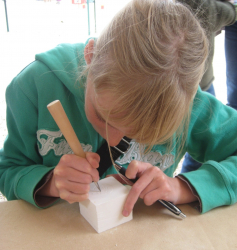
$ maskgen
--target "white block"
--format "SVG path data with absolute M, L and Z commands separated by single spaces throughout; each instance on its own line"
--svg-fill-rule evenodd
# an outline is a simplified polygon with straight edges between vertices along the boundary
M 130 221 L 133 217 L 132 213 L 127 217 L 122 216 L 122 211 L 125 201 L 130 189 L 126 186 L 123 185 L 114 178 L 112 177 L 107 178 L 103 179 L 98 182 L 101 189 L 101 193 L 92 182 L 90 186 L 89 199 L 81 202 L 79 202 L 80 212 L 83 217 L 88 221 L 95 230 L 99 233 L 117 226 L 123 223 Z

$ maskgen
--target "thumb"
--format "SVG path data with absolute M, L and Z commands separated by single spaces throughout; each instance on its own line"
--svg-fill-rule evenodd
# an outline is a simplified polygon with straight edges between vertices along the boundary
M 100 157 L 97 153 L 90 152 L 86 152 L 86 158 L 89 163 L 93 168 L 97 168 L 99 167 Z

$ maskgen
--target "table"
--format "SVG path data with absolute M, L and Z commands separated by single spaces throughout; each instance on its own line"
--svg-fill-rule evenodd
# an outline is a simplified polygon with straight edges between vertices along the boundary
M 158 203 L 149 207 L 145 206 L 142 200 L 138 201 L 134 209 L 134 216 L 133 220 L 110 230 L 98 234 L 80 214 L 79 211 L 78 203 L 72 204 L 62 201 L 51 207 L 43 210 L 39 209 L 24 201 L 19 201 L 0 202 L 0 249 L 5 250 L 22 249 L 26 250 L 39 249 L 54 249 L 107 250 L 120 249 L 125 250 L 156 249 L 169 250 L 180 249 L 184 250 L 203 249 L 214 250 L 237 249 L 237 205 L 222 207 L 213 210 L 205 214 L 201 215 L 189 205 L 182 205 L 178 207 L 188 216 L 183 221 L 172 214 Z

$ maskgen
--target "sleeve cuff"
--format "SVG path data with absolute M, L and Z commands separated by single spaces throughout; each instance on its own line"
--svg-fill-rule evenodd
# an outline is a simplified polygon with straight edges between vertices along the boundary
M 198 201 L 197 202 L 193 202 L 192 205 L 194 208 L 200 212 L 202 211 L 202 205 L 201 200 L 198 194 L 195 189 L 190 183 L 184 176 L 179 175 L 175 177 L 178 178 L 186 183 L 195 197 L 197 197 Z
M 41 208 L 45 208 L 50 206 L 52 205 L 60 199 L 57 197 L 51 197 L 39 195 L 37 194 L 48 182 L 52 177 L 53 175 L 53 170 L 52 170 L 44 176 L 38 184 L 35 189 L 34 194 L 34 200 L 37 206 Z
M 15 192 L 17 199 L 21 199 L 26 201 L 32 204 L 33 205 L 38 207 L 38 205 L 35 201 L 34 196 L 35 198 L 35 190 L 37 190 L 42 183 L 41 182 L 44 177 L 45 176 L 55 168 L 53 167 L 48 167 L 40 165 L 37 165 L 30 169 L 26 169 L 27 171 L 24 175 L 20 176 L 15 188 Z M 38 208 L 42 208 L 41 206 Z

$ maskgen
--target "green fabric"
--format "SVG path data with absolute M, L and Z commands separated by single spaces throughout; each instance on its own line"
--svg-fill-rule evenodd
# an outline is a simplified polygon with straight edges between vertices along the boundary
M 47 105 L 54 100 L 60 100 L 85 151 L 96 152 L 105 140 L 93 129 L 91 124 L 87 121 L 84 109 L 84 90 L 83 85 L 86 78 L 79 78 L 80 72 L 85 64 L 83 57 L 84 44 L 62 44 L 52 50 L 36 55 L 36 60 L 16 76 L 6 90 L 7 112 L 7 124 L 9 134 L 0 153 L 0 191 L 6 196 L 8 200 L 21 199 L 25 200 L 36 206 L 33 195 L 37 185 L 44 176 L 56 166 L 63 154 L 73 153 L 47 109 Z M 197 160 L 204 163 L 201 169 L 183 175 L 197 192 L 202 202 L 202 213 L 215 207 L 223 205 L 229 205 L 236 202 L 237 189 L 237 158 L 236 154 L 237 148 L 237 112 L 223 104 L 207 93 L 203 92 L 199 89 L 195 98 L 186 143 L 178 157 L 180 142 L 174 142 L 173 152 L 167 152 L 167 145 L 156 145 L 151 152 L 144 156 L 139 155 L 145 150 L 135 141 L 131 141 L 131 147 L 125 155 L 120 157 L 117 162 L 125 167 L 134 159 L 148 162 L 158 167 L 168 175 L 172 177 L 182 156 L 187 151 Z M 112 165 L 102 178 L 108 174 L 116 173 Z M 83 79 L 80 83 L 78 79 Z
M 236 138 L 237 134 L 236 127 L 236 111 L 229 107 L 224 105 L 211 95 L 204 92 L 198 91 L 194 103 L 186 146 L 184 149 L 197 161 L 204 163 L 201 168 L 196 171 L 182 174 L 192 185 L 195 189 L 200 197 L 202 202 L 202 211 L 203 213 L 217 206 L 233 204 L 236 200 L 237 190 L 237 151 Z
M 40 155 L 38 148 L 42 146 L 37 137 L 36 132 L 41 130 L 54 131 L 59 130 L 47 109 L 47 105 L 51 102 L 58 99 L 60 100 L 74 128 L 77 128 L 76 133 L 82 143 L 88 144 L 91 147 L 96 150 L 104 140 L 97 134 L 87 120 L 84 111 L 84 90 L 81 83 L 77 82 L 78 76 L 78 64 L 85 65 L 83 52 L 84 48 L 84 44 L 77 44 L 75 45 L 66 44 L 58 46 L 52 50 L 35 56 L 37 60 L 28 66 L 11 82 L 6 91 L 8 136 L 0 153 L 0 190 L 6 196 L 8 200 L 19 199 L 23 199 L 35 205 L 33 194 L 35 187 L 45 174 L 53 169 L 57 164 L 62 155 L 55 155 L 54 150 L 49 150 L 48 154 L 44 156 Z M 63 136 L 59 136 L 57 143 L 64 140 Z M 47 132 L 41 137 L 48 137 Z M 79 126 L 82 122 L 85 126 Z
M 214 42 L 216 34 L 225 26 L 228 26 L 234 23 L 236 18 L 236 13 L 234 7 L 231 3 L 227 1 L 211 0 L 177 0 L 180 2 L 188 6 L 195 14 L 202 24 L 206 31 L 208 37 L 209 43 L 209 55 L 207 61 L 206 67 L 206 71 L 200 83 L 202 90 L 206 91 L 210 86 L 214 79 L 213 66 L 212 67 L 214 52 Z

